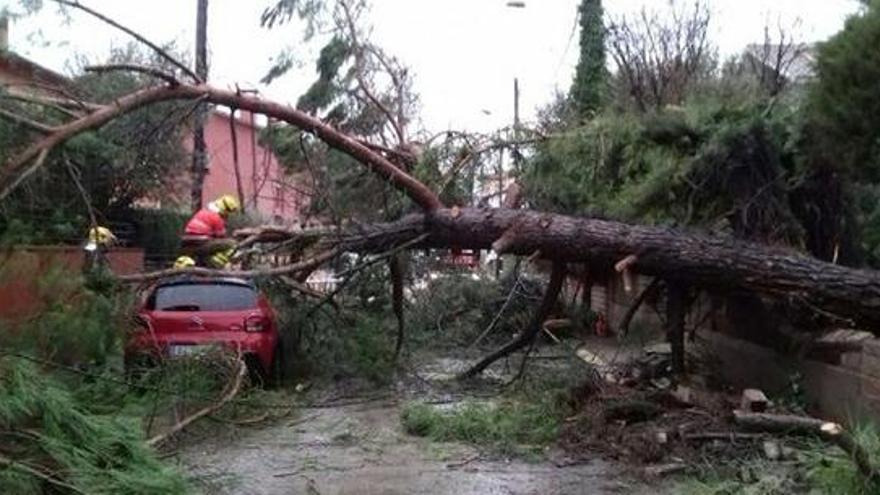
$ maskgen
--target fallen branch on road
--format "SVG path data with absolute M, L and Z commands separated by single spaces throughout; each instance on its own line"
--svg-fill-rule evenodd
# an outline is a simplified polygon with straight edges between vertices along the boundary
M 239 359 L 237 372 L 234 378 L 219 401 L 201 409 L 180 421 L 167 431 L 150 438 L 146 443 L 152 447 L 156 447 L 167 441 L 174 436 L 199 419 L 217 411 L 234 398 L 238 393 L 241 387 L 244 378 L 247 373 L 247 368 L 243 360 Z
M 178 269 L 168 269 L 147 273 L 119 276 L 118 280 L 125 283 L 138 283 L 156 280 L 173 276 L 193 275 L 198 276 L 229 277 L 249 279 L 248 278 L 289 275 L 295 273 L 313 269 L 341 254 L 338 249 L 330 249 L 310 258 L 293 264 L 270 268 L 247 270 L 221 270 L 197 267 Z
M 735 410 L 734 415 L 735 423 L 749 430 L 794 435 L 814 435 L 840 448 L 851 457 L 859 472 L 870 482 L 876 484 L 880 483 L 880 470 L 872 462 L 870 455 L 858 441 L 838 423 L 802 416 L 762 413 L 752 413 Z

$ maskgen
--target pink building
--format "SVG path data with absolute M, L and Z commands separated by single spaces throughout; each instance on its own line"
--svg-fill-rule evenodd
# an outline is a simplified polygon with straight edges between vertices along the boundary
M 251 112 L 236 112 L 234 126 L 230 126 L 230 116 L 226 112 L 215 110 L 209 114 L 204 130 L 208 156 L 208 170 L 203 189 L 203 199 L 205 203 L 223 194 L 229 194 L 238 197 L 240 192 L 246 214 L 277 223 L 290 223 L 300 218 L 307 203 L 307 197 L 295 184 L 297 178 L 284 172 L 271 150 L 259 143 L 260 125 Z M 238 168 L 235 164 L 235 150 L 237 146 Z M 191 150 L 192 144 L 190 139 L 186 146 Z

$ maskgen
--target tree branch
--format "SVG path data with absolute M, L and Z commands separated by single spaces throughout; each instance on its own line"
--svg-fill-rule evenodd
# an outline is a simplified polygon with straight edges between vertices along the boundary
M 117 72 L 121 71 L 142 73 L 164 81 L 173 86 L 177 86 L 181 83 L 174 75 L 156 68 L 133 64 L 109 64 L 105 65 L 89 66 L 85 67 L 85 71 L 89 72 L 98 73 Z
M 334 248 L 323 252 L 311 258 L 297 263 L 272 268 L 249 270 L 219 270 L 197 267 L 178 269 L 167 269 L 149 273 L 121 276 L 117 279 L 126 283 L 140 283 L 173 276 L 189 275 L 219 277 L 251 278 L 288 275 L 313 269 L 341 254 L 340 250 Z
M 138 33 L 122 25 L 110 18 L 82 4 L 77 0 L 53 0 L 58 3 L 65 6 L 77 9 L 89 14 L 111 26 L 124 32 L 152 49 L 161 57 L 179 69 L 185 74 L 192 78 L 194 82 L 199 83 L 204 82 L 191 69 L 171 55 L 165 50 Z
M 10 160 L 0 173 L 0 199 L 4 198 L 25 178 L 41 165 L 26 167 L 34 158 L 82 132 L 98 128 L 118 117 L 148 105 L 164 101 L 204 98 L 206 102 L 230 107 L 265 115 L 288 123 L 303 130 L 314 134 L 330 146 L 351 156 L 368 167 L 407 195 L 424 210 L 432 210 L 442 207 L 440 199 L 432 190 L 379 154 L 371 150 L 352 137 L 336 129 L 313 116 L 289 106 L 247 95 L 202 84 L 196 85 L 182 83 L 178 86 L 155 86 L 146 88 L 118 98 L 113 104 L 103 107 L 88 115 L 60 126 L 52 133 L 44 137 Z
M 46 134 L 50 134 L 56 131 L 56 128 L 47 125 L 2 108 L 0 108 L 0 118 L 8 120 L 26 127 L 31 130 Z
M 101 106 L 94 104 L 87 104 L 83 102 L 75 102 L 64 99 L 15 93 L 5 93 L 0 96 L 3 99 L 15 100 L 50 108 L 69 117 L 76 118 L 81 118 L 83 114 L 67 107 L 77 107 L 89 111 Z
M 247 372 L 247 368 L 243 360 L 240 357 L 237 361 L 238 366 L 236 375 L 227 387 L 223 395 L 219 401 L 203 408 L 175 424 L 171 429 L 155 436 L 147 440 L 147 444 L 153 448 L 165 442 L 194 422 L 203 417 L 213 413 L 221 408 L 236 396 L 241 387 L 244 377 Z
M 566 264 L 558 261 L 553 263 L 550 280 L 541 303 L 528 327 L 521 332 L 518 336 L 499 349 L 484 358 L 460 375 L 458 379 L 467 379 L 478 375 L 494 362 L 532 343 L 541 330 L 544 322 L 553 310 L 564 281 L 566 272 Z

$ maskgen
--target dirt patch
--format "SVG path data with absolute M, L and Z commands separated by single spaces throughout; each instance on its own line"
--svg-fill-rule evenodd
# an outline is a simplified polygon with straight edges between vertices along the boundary
M 730 420 L 731 397 L 721 393 L 691 389 L 692 393 L 701 397 L 702 406 L 677 405 L 669 392 L 639 389 L 609 384 L 598 390 L 581 389 L 578 396 L 577 413 L 566 420 L 560 444 L 575 459 L 601 454 L 606 459 L 620 460 L 639 465 L 669 462 L 695 463 L 708 457 L 717 458 L 741 456 L 743 448 L 752 449 L 758 437 L 743 435 L 736 431 Z
M 588 382 L 572 392 L 574 414 L 566 420 L 559 444 L 572 459 L 590 458 L 598 455 L 607 460 L 620 461 L 650 474 L 656 467 L 677 466 L 676 471 L 708 463 L 722 466 L 729 462 L 763 455 L 763 442 L 772 439 L 772 435 L 744 432 L 734 424 L 732 411 L 739 406 L 740 393 L 723 386 L 707 361 L 699 355 L 690 356 L 690 374 L 673 379 L 669 374 L 668 359 L 662 346 L 653 345 L 640 355 L 632 354 L 629 359 L 601 369 L 601 377 Z M 790 412 L 778 407 L 772 411 L 780 414 Z

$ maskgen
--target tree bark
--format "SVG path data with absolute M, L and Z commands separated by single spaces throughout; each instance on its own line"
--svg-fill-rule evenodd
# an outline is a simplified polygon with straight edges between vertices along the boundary
M 490 249 L 495 240 L 508 233 L 511 240 L 505 246 L 505 253 L 527 256 L 539 252 L 542 258 L 560 262 L 588 262 L 592 267 L 606 268 L 635 252 L 639 258 L 632 268 L 637 273 L 663 278 L 674 278 L 693 288 L 702 288 L 714 291 L 749 290 L 789 300 L 821 314 L 830 315 L 880 335 L 880 274 L 872 270 L 860 270 L 827 263 L 792 251 L 721 237 L 712 237 L 659 227 L 630 225 L 618 222 L 521 210 L 466 208 L 441 208 L 428 213 L 410 214 L 394 222 L 359 226 L 350 230 L 329 234 L 325 242 L 343 251 L 366 253 L 382 252 L 424 235 L 425 239 L 407 246 L 411 249 L 439 248 Z M 281 242 L 287 234 L 282 230 L 266 230 L 273 242 Z
M 470 249 L 488 249 L 503 235 L 509 240 L 504 243 L 506 253 L 528 256 L 537 251 L 546 259 L 570 262 L 587 262 L 595 266 L 610 266 L 633 253 L 639 258 L 631 268 L 637 273 L 680 280 L 692 286 L 727 290 L 744 289 L 785 298 L 837 319 L 839 324 L 862 325 L 870 331 L 880 334 L 880 273 L 870 270 L 860 270 L 827 263 L 789 250 L 735 240 L 727 237 L 701 235 L 662 227 L 629 225 L 624 223 L 522 210 L 456 208 L 436 210 L 424 217 L 425 229 L 430 235 L 425 244 L 429 247 L 457 246 Z
M 544 322 L 552 311 L 555 305 L 564 281 L 566 272 L 565 264 L 560 262 L 554 262 L 552 268 L 550 279 L 540 306 L 527 328 L 516 337 L 499 349 L 484 358 L 460 375 L 458 379 L 467 379 L 475 376 L 483 371 L 494 362 L 530 344 L 536 337 L 540 331 Z

